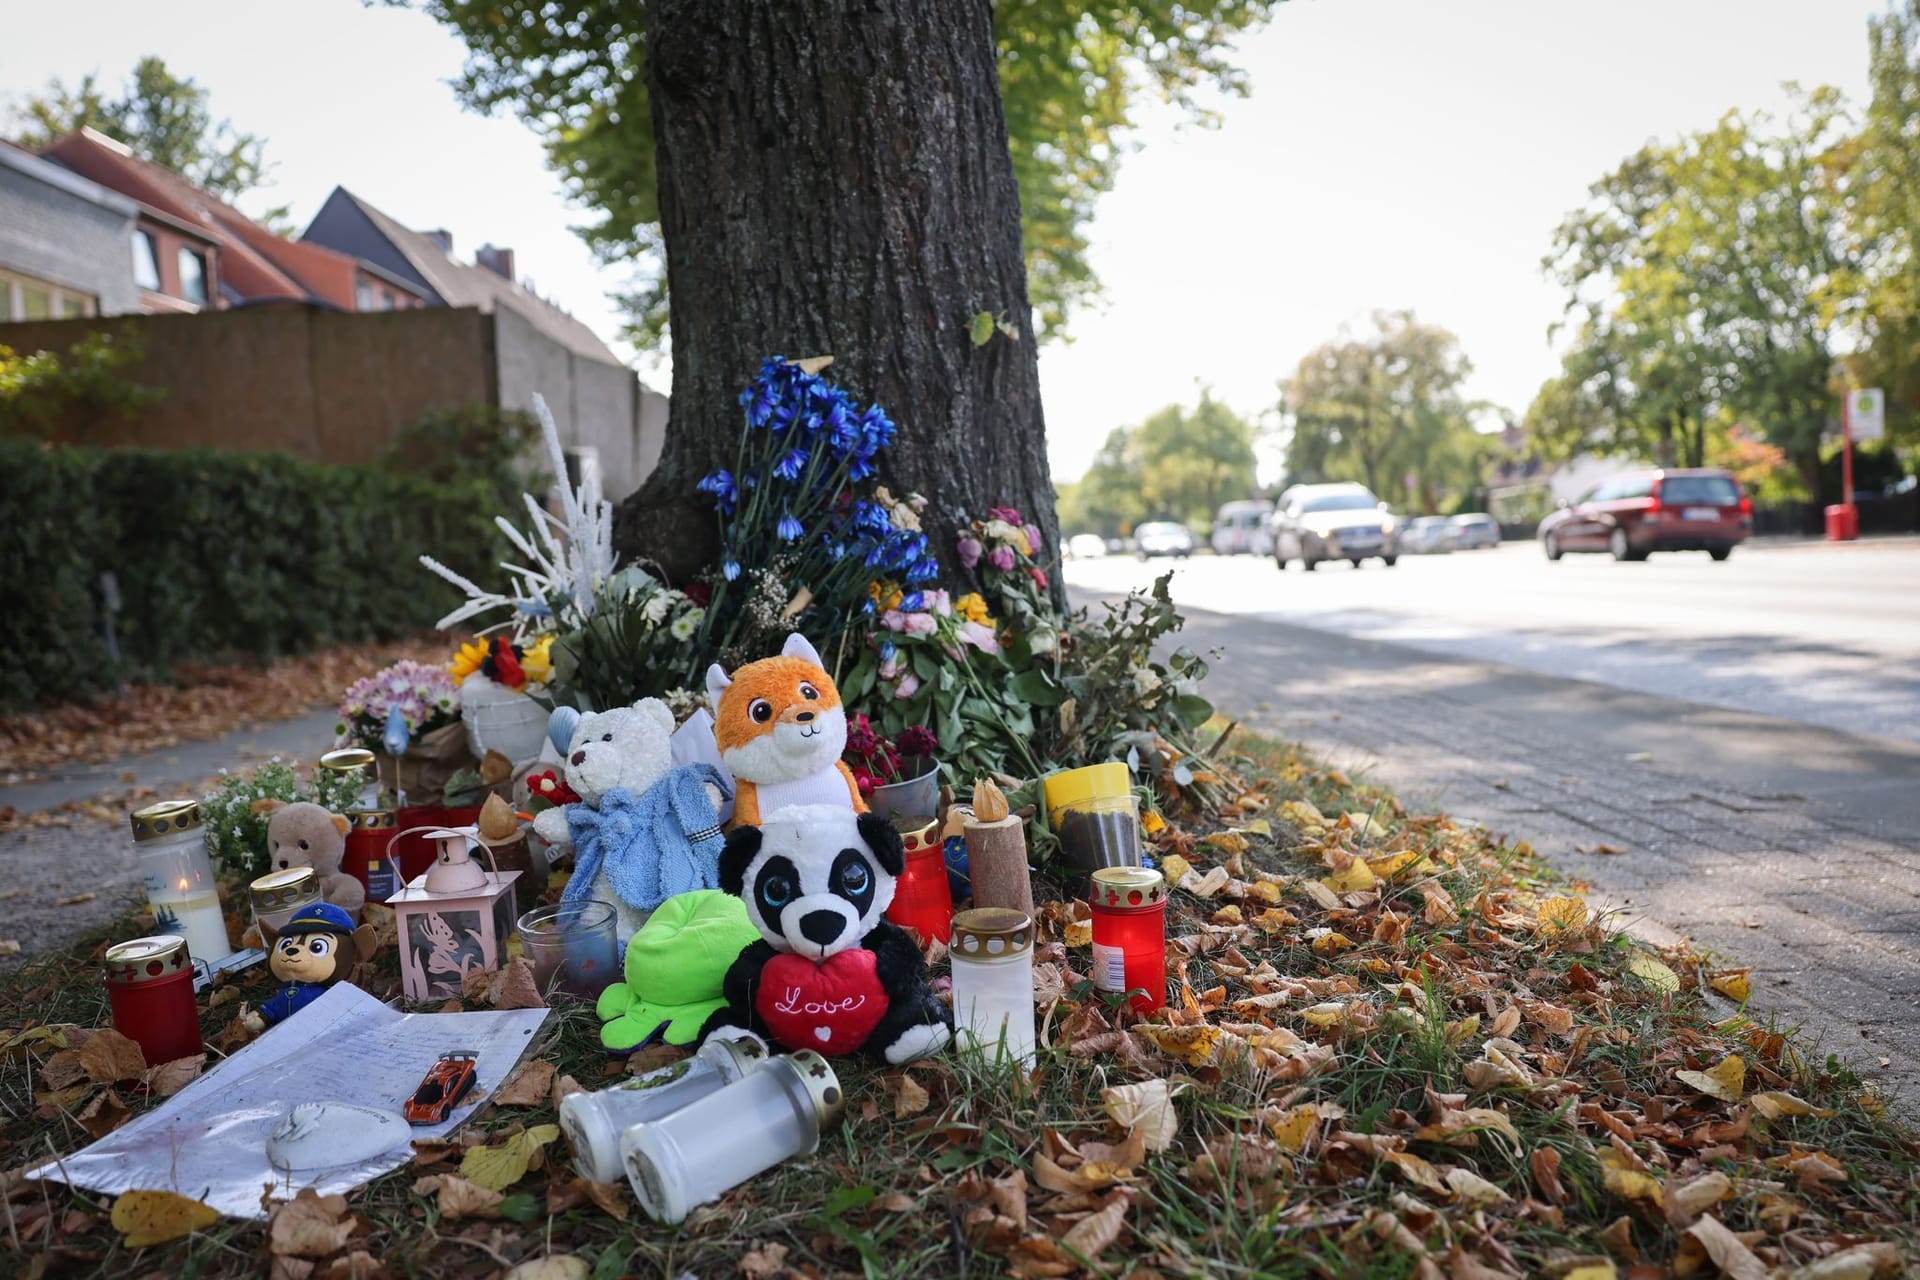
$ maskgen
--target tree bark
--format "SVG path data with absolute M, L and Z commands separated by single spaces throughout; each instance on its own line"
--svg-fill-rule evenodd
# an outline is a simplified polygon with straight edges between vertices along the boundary
M 870 0 L 665 0 L 649 6 L 647 68 L 669 286 L 673 363 L 671 414 L 659 469 L 618 510 L 616 545 L 683 579 L 714 564 L 717 541 L 712 505 L 692 490 L 701 475 L 732 462 L 742 417 L 737 398 L 767 355 L 835 357 L 828 375 L 861 400 L 877 402 L 899 426 L 897 438 L 879 459 L 880 478 L 898 497 L 917 491 L 930 499 L 928 537 L 951 577 L 960 577 L 949 526 L 1000 504 L 1017 506 L 1044 531 L 1046 559 L 1057 554 L 1057 536 L 1014 178 L 1000 99 L 989 0 L 896 5 Z M 1018 333 L 973 344 L 969 320 L 981 310 L 1007 319 Z

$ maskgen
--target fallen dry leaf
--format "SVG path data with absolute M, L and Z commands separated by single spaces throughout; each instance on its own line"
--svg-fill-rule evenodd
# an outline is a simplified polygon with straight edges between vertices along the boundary
M 1541 933 L 1550 934 L 1579 929 L 1586 924 L 1589 912 L 1587 904 L 1579 897 L 1553 897 L 1540 902 L 1536 914 Z
M 1676 1077 L 1700 1092 L 1718 1100 L 1731 1103 L 1739 1101 L 1744 1092 L 1745 1062 L 1739 1055 L 1730 1055 L 1707 1072 L 1684 1070 L 1675 1071 Z
M 1179 1089 L 1163 1078 L 1103 1088 L 1101 1097 L 1106 1114 L 1117 1124 L 1139 1134 L 1147 1151 L 1165 1151 L 1170 1147 L 1178 1131 L 1178 1116 L 1174 1101 Z
M 148 1069 L 144 1075 L 144 1081 L 151 1093 L 162 1098 L 173 1096 L 200 1075 L 205 1066 L 206 1055 L 202 1053 L 191 1057 L 176 1059 Z
M 1507 1202 L 1511 1197 L 1498 1186 L 1465 1168 L 1453 1167 L 1446 1170 L 1444 1178 L 1447 1189 L 1464 1204 L 1478 1207 Z
M 1060 1238 L 1060 1244 L 1071 1253 L 1092 1262 L 1117 1241 L 1124 1226 L 1125 1216 L 1132 1199 L 1131 1195 L 1123 1191 L 1116 1191 L 1107 1197 L 1099 1210 L 1078 1222 Z
M 460 1166 L 460 1177 L 485 1190 L 499 1192 L 512 1185 L 526 1175 L 536 1157 L 547 1144 L 560 1137 L 557 1124 L 536 1125 L 496 1145 L 478 1146 L 467 1151 Z
M 1685 1275 L 1701 1273 L 1703 1260 L 1710 1259 L 1721 1275 L 1730 1280 L 1767 1280 L 1769 1269 L 1745 1244 L 1717 1219 L 1710 1216 L 1701 1218 L 1683 1233 L 1674 1265 L 1677 1274 Z
M 1422 1157 L 1403 1151 L 1388 1151 L 1380 1157 L 1410 1182 L 1419 1187 L 1441 1197 L 1447 1197 L 1451 1192 L 1438 1169 Z
M 75 1120 L 96 1140 L 104 1137 L 125 1123 L 131 1116 L 130 1110 L 114 1090 L 108 1089 L 95 1098 L 80 1112 L 75 1116 Z
M 135 1190 L 121 1195 L 114 1203 L 110 1216 L 111 1226 L 123 1235 L 125 1247 L 136 1249 L 169 1242 L 210 1226 L 218 1221 L 219 1213 L 207 1205 L 169 1191 Z
M 1634 1168 L 1617 1150 L 1606 1148 L 1599 1151 L 1598 1156 L 1606 1189 L 1621 1198 L 1659 1206 L 1664 1202 L 1664 1191 L 1661 1182 L 1650 1174 Z
M 95 900 L 98 894 L 90 891 L 54 899 L 52 905 L 56 907 L 63 907 L 86 904 Z
M 109 1084 L 123 1080 L 134 1080 L 143 1076 L 147 1066 L 142 1051 L 137 1043 L 112 1028 L 95 1032 L 80 1048 L 80 1061 L 89 1079 L 97 1083 Z
M 554 1064 L 543 1060 L 533 1059 L 519 1064 L 495 1093 L 494 1102 L 502 1106 L 536 1106 L 549 1102 L 555 1081 L 556 1069 Z
M 1832 1109 L 1817 1107 L 1789 1092 L 1781 1091 L 1763 1091 L 1749 1096 L 1748 1101 L 1756 1113 L 1767 1119 L 1808 1116 L 1828 1118 L 1835 1114 Z
M 1747 1002 L 1751 996 L 1750 969 L 1738 969 L 1714 975 L 1709 981 L 1712 989 L 1729 998 L 1741 1003 Z
M 455 1174 L 428 1175 L 416 1180 L 411 1190 L 418 1195 L 436 1195 L 438 1211 L 442 1217 L 450 1220 L 466 1217 L 495 1217 L 504 1197 L 501 1192 L 485 1189 Z
M 1689 1225 L 1710 1208 L 1731 1196 L 1734 1190 L 1732 1182 L 1724 1173 L 1715 1171 L 1701 1175 L 1684 1184 L 1670 1184 L 1668 1218 L 1676 1226 L 1683 1227 Z
M 1215 1056 L 1222 1034 L 1219 1028 L 1206 1024 L 1173 1027 L 1154 1024 L 1143 1024 L 1134 1028 L 1135 1032 L 1146 1039 L 1162 1052 L 1190 1066 L 1202 1066 L 1211 1062 Z
M 785 1259 L 789 1247 L 779 1243 L 768 1243 L 757 1247 L 742 1255 L 737 1265 L 738 1274 L 745 1280 L 774 1280 L 786 1272 Z
M 895 1090 L 894 1109 L 894 1119 L 899 1120 L 925 1111 L 931 1100 L 925 1088 L 908 1073 L 903 1073 Z
M 275 1209 L 269 1225 L 269 1246 L 274 1255 L 314 1258 L 322 1258 L 344 1247 L 357 1226 L 348 1214 L 345 1196 L 338 1194 L 321 1197 L 309 1186 L 300 1190 L 293 1199 Z

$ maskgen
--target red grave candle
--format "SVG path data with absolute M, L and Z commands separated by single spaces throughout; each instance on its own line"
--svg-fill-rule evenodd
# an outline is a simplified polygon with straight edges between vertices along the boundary
M 185 940 L 178 935 L 161 934 L 111 945 L 104 956 L 104 977 L 109 996 L 114 1029 L 139 1044 L 149 1067 L 203 1052 L 198 1010 L 193 987 L 193 970 Z
M 921 817 L 894 820 L 901 831 L 905 853 L 905 870 L 896 880 L 893 902 L 886 910 L 886 917 L 896 924 L 916 931 L 922 943 L 933 938 L 945 943 L 950 941 L 953 903 L 936 819 Z
M 1109 867 L 1093 871 L 1089 893 L 1092 937 L 1092 979 L 1095 989 L 1115 993 L 1138 990 L 1129 1003 L 1143 1013 L 1165 1006 L 1167 989 L 1165 924 L 1166 884 L 1160 872 L 1145 867 Z

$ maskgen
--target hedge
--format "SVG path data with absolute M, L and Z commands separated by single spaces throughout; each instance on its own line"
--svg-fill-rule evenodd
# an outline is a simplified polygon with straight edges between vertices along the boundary
M 307 463 L 283 454 L 209 450 L 100 450 L 0 439 L 0 559 L 7 591 L 0 613 L 0 702 L 20 706 L 114 689 L 121 680 L 164 678 L 182 660 L 272 657 L 332 644 L 391 638 L 427 627 L 456 604 L 459 594 L 417 564 L 422 551 L 480 579 L 495 577 L 504 546 L 491 521 L 498 502 L 470 485 L 432 482 L 384 468 Z M 114 573 L 122 604 L 114 619 L 120 654 L 117 664 L 105 644 L 102 575 Z

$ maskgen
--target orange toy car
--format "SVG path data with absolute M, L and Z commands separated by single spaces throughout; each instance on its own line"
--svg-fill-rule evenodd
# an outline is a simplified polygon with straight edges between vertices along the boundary
M 405 1105 L 404 1114 L 409 1123 L 415 1125 L 431 1125 L 443 1122 L 464 1097 L 472 1091 L 477 1082 L 477 1054 L 472 1051 L 452 1051 L 446 1053 L 432 1066 Z

